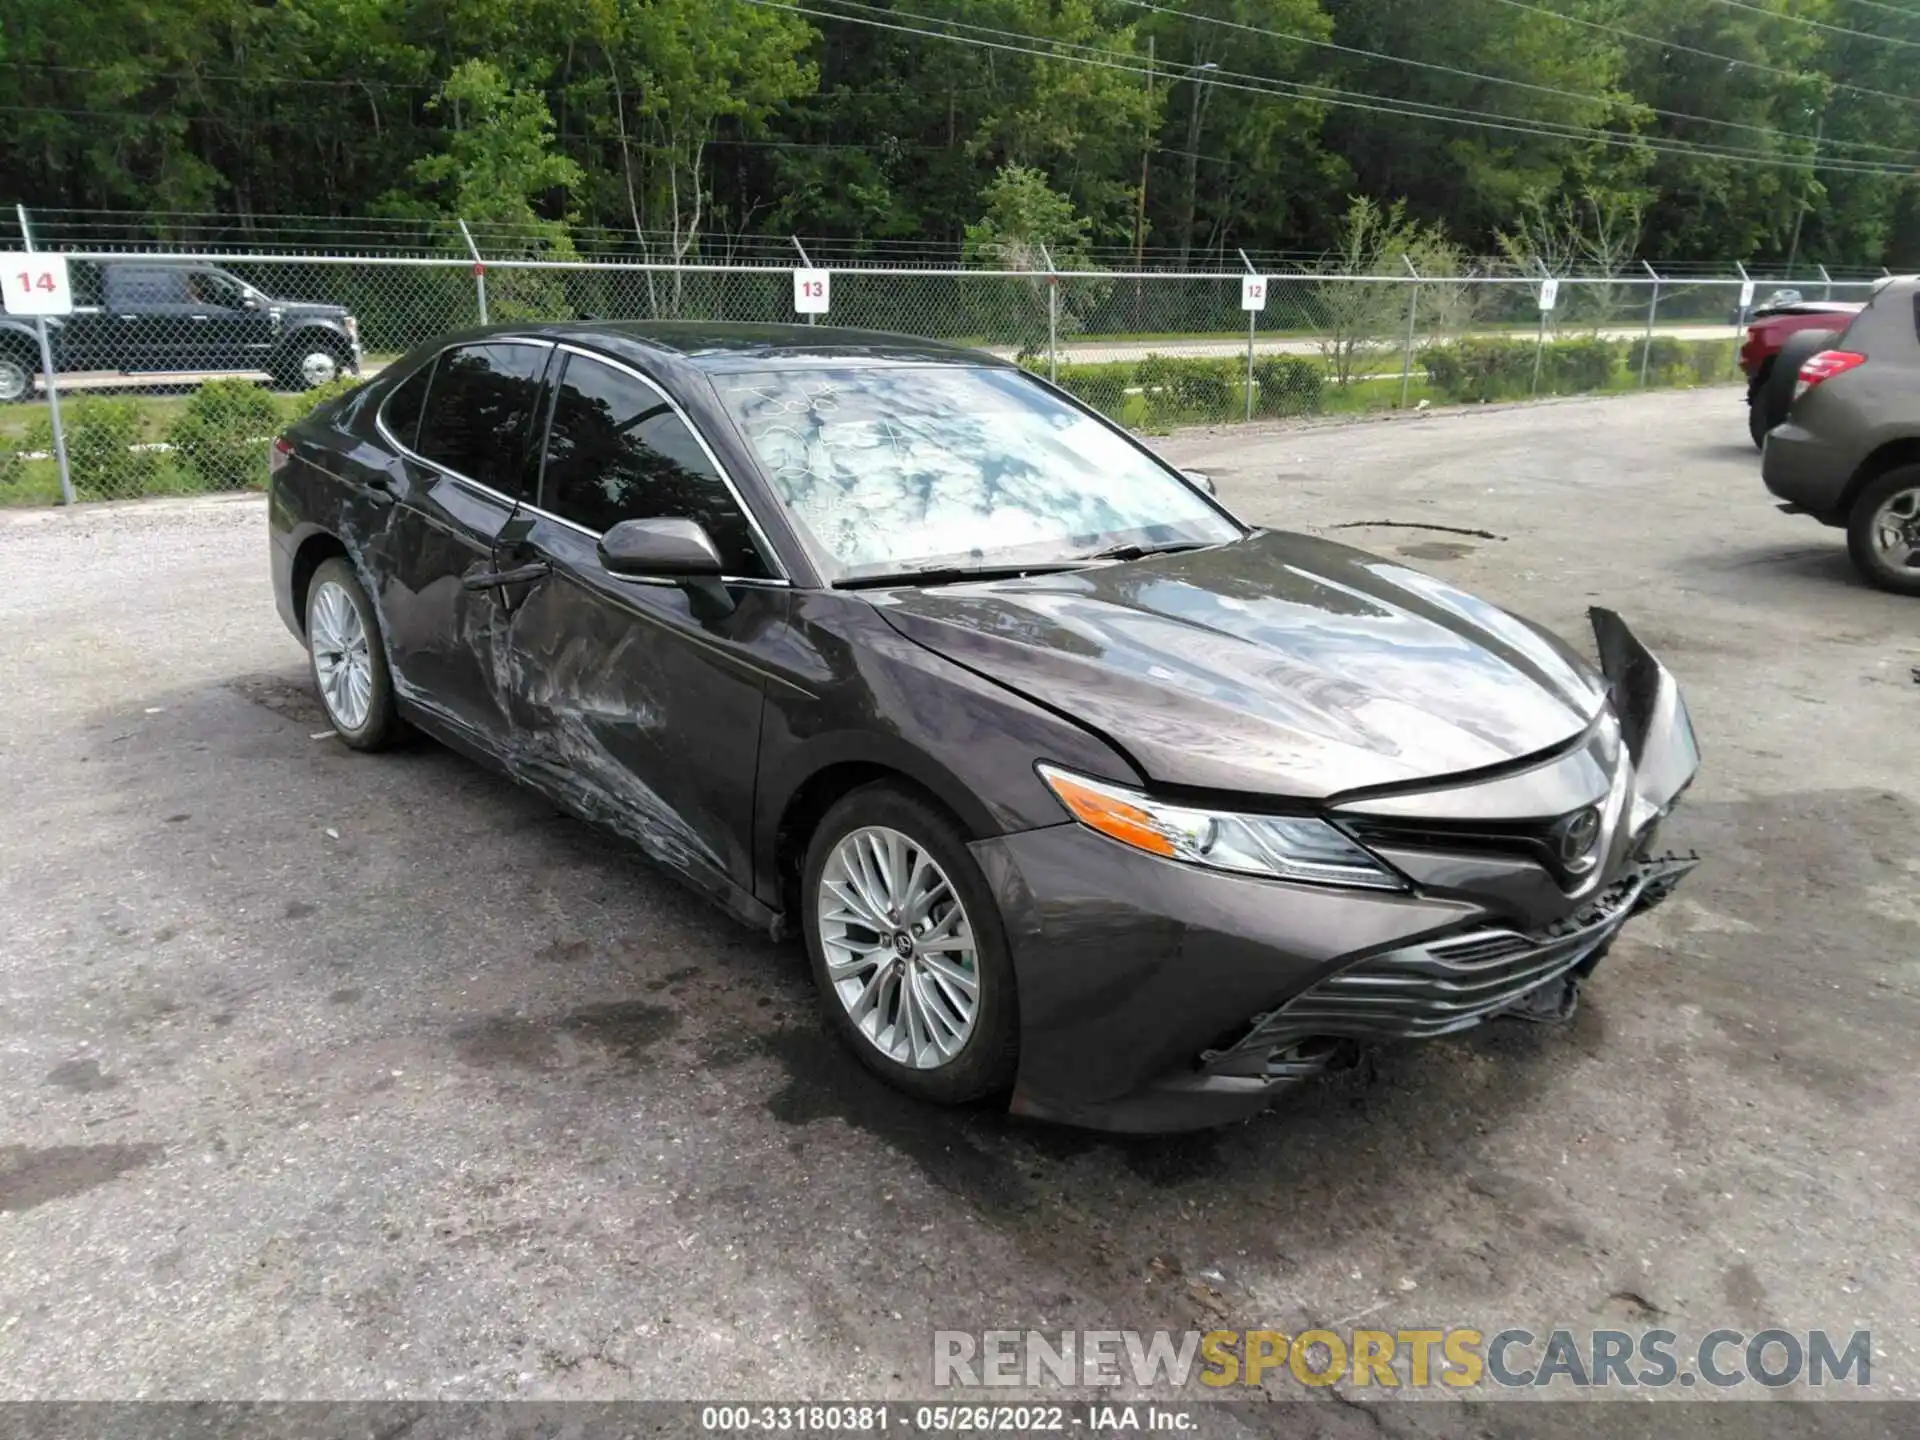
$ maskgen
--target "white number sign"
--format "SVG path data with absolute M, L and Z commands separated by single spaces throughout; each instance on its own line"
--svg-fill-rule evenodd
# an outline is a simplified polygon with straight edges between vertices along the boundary
M 1755 296 L 1755 281 L 1748 280 L 1743 283 L 1740 295 L 1740 308 L 1746 309 L 1751 307 Z
M 1249 312 L 1263 311 L 1266 303 L 1267 289 L 1267 281 L 1265 276 L 1246 275 L 1242 277 L 1241 308 Z
M 65 256 L 16 252 L 0 255 L 0 302 L 8 313 L 25 316 L 60 316 L 69 314 L 74 309 Z
M 827 314 L 830 307 L 830 272 L 816 269 L 797 269 L 793 272 L 794 290 L 794 310 L 801 314 Z
M 1543 311 L 1551 311 L 1556 307 L 1558 288 L 1558 278 L 1545 278 L 1541 284 L 1539 294 L 1539 308 Z

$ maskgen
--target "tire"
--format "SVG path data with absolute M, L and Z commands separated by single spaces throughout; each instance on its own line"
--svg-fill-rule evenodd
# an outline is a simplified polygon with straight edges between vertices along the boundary
M 375 751 L 392 746 L 406 733 L 397 711 L 385 649 L 374 607 L 349 562 L 337 556 L 323 562 L 313 574 L 306 600 L 305 627 L 313 682 L 330 725 L 346 744 L 358 750 Z
M 1900 466 L 1871 481 L 1852 502 L 1847 525 L 1848 550 L 1856 569 L 1874 586 L 1901 594 L 1920 595 L 1920 464 Z M 1897 558 L 1898 542 L 1892 551 L 1881 543 L 1881 536 L 1891 527 L 1905 532 L 1904 548 L 1912 563 L 1901 564 Z
M 320 387 L 349 372 L 351 361 L 345 345 L 328 331 L 299 333 L 289 338 L 278 355 L 274 368 L 276 383 L 284 390 L 302 392 Z
M 1800 369 L 1805 362 L 1820 351 L 1831 347 L 1839 339 L 1839 331 L 1821 329 L 1801 331 L 1788 336 L 1777 353 L 1763 382 L 1757 387 L 1750 409 L 1750 432 L 1756 445 L 1763 447 L 1766 434 L 1786 419 L 1792 403 Z
M 848 793 L 828 810 L 811 838 L 801 871 L 803 930 L 822 1010 L 828 1023 L 866 1067 L 899 1090 L 923 1100 L 959 1105 L 1001 1096 L 1011 1089 L 1018 1058 L 1018 1001 L 1010 952 L 997 904 L 957 825 L 946 812 L 905 787 L 882 781 Z M 922 875 L 916 853 L 937 868 L 947 884 L 904 892 L 907 899 L 934 896 L 924 920 L 912 921 L 912 905 L 899 911 L 909 922 L 893 932 L 857 923 L 869 915 L 885 925 L 885 916 L 861 902 L 859 887 L 845 880 L 848 851 L 867 856 L 890 835 L 899 839 L 896 873 Z M 953 1027 L 966 1002 L 964 978 L 972 975 L 974 1011 L 962 1035 Z M 858 1020 L 841 987 L 871 994 L 873 1002 Z M 937 949 L 901 954 L 899 936 L 915 948 L 914 929 L 922 929 Z M 829 971 L 829 944 L 837 962 L 852 962 L 835 974 Z M 902 1008 L 910 991 L 916 998 L 914 1015 Z M 945 900 L 958 899 L 959 922 Z M 899 901 L 904 890 L 897 886 L 889 898 Z
M 18 403 L 32 398 L 35 374 L 39 371 L 38 360 L 15 346 L 9 345 L 0 349 L 0 404 Z

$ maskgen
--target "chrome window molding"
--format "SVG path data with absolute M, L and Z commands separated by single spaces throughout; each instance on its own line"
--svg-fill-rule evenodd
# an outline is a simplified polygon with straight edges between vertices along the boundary
M 767 588 L 791 588 L 791 580 L 752 510 L 705 437 L 680 406 L 659 385 L 630 366 L 584 348 L 536 339 L 515 337 L 496 340 L 469 340 L 452 343 L 435 352 L 428 364 L 435 365 L 448 350 L 483 344 L 520 344 L 560 351 L 609 366 L 644 384 L 658 396 L 689 431 L 747 520 L 756 544 L 775 576 L 720 575 L 722 583 Z M 384 411 L 391 389 L 375 413 L 375 429 L 397 453 L 471 490 L 520 511 L 525 511 L 596 541 L 604 534 L 522 498 L 513 497 L 425 456 L 399 441 L 386 424 Z M 634 583 L 655 583 L 644 577 L 619 577 Z M 544 428 L 541 437 L 541 471 L 544 476 Z

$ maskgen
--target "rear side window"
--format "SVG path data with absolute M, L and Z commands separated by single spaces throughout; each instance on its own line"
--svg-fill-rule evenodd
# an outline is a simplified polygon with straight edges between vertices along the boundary
M 114 267 L 107 272 L 107 286 L 112 304 L 131 306 L 147 306 L 190 303 L 188 289 L 188 272 L 175 268 L 147 267 Z
M 727 575 L 764 578 L 769 572 L 755 545 L 749 520 L 714 464 L 659 390 L 644 380 L 578 355 L 570 355 L 556 397 L 546 450 L 541 491 L 541 507 L 599 534 L 625 519 L 684 518 L 700 522 L 714 542 Z
M 422 458 L 510 496 L 519 492 L 520 457 L 539 393 L 540 379 L 549 353 L 545 347 L 509 342 L 460 346 L 441 353 L 427 388 L 414 449 Z
M 402 446 L 415 450 L 422 405 L 434 367 L 431 360 L 391 391 L 381 408 L 380 417 L 389 432 Z

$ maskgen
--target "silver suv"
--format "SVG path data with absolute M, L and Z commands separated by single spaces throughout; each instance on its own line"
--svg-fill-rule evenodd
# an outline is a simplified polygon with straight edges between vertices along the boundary
M 1878 587 L 1920 596 L 1920 276 L 1887 281 L 1832 346 L 1802 364 L 1787 419 L 1766 436 L 1763 463 L 1764 482 L 1789 513 L 1804 513 L 1847 531 L 1850 556 L 1863 576 Z

